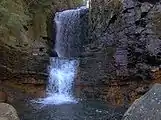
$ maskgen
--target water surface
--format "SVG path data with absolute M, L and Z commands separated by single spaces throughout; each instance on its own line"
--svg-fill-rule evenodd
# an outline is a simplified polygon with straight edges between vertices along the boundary
M 20 101 L 22 102 L 17 103 L 16 107 L 19 113 L 21 120 L 121 120 L 121 118 L 126 110 L 126 109 L 120 107 L 114 108 L 109 106 L 102 102 L 98 101 L 80 101 L 76 104 L 71 103 L 71 104 L 53 105 L 46 105 L 31 103 L 27 103 L 24 101 Z

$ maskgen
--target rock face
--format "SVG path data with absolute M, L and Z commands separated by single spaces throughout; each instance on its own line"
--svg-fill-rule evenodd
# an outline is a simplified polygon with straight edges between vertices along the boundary
M 97 81 L 104 80 L 103 77 L 108 81 L 110 79 L 115 79 L 116 76 L 132 76 L 138 79 L 144 80 L 148 80 L 150 75 L 148 71 L 150 70 L 152 66 L 157 66 L 161 64 L 161 57 L 160 59 L 161 48 L 160 31 L 158 26 L 160 26 L 160 19 L 161 9 L 160 11 L 161 5 L 159 1 L 147 0 L 142 1 L 138 0 L 110 0 L 112 1 L 106 0 L 102 1 L 98 0 L 92 0 L 91 4 L 89 16 L 89 27 L 90 25 L 89 37 L 90 41 L 89 45 L 85 46 L 86 49 L 85 54 L 82 55 L 83 57 L 81 70 L 87 73 L 90 71 L 93 76 L 93 78 L 97 78 Z M 104 50 L 106 49 L 108 52 L 113 51 L 112 54 L 106 54 Z M 107 77 L 107 74 L 111 74 L 111 72 L 114 77 Z M 93 75 L 93 68 L 98 72 Z M 86 77 L 82 77 L 85 79 L 88 79 L 89 75 L 86 75 Z M 96 62 L 91 65 L 93 59 Z M 87 59 L 90 59 L 91 62 L 87 62 Z M 102 62 L 102 68 L 101 65 L 101 60 Z
M 160 120 L 161 116 L 161 88 L 161 84 L 155 84 L 149 92 L 148 92 L 140 98 L 134 102 L 124 115 L 125 116 L 121 119 L 123 120 Z
M 40 0 L 35 2 L 31 0 L 28 1 L 24 0 L 1 0 L 0 3 L 0 22 L 2 23 L 0 29 L 0 54 L 1 58 L 0 63 L 0 67 L 2 71 L 0 74 L 5 75 L 6 71 L 8 71 L 12 73 L 20 73 L 28 72 L 41 73 L 45 73 L 48 63 L 48 58 L 51 54 L 54 44 L 52 36 L 53 31 L 52 30 L 53 25 L 52 20 L 53 16 L 56 11 L 60 11 L 68 8 L 72 8 L 81 4 L 81 0 L 45 0 L 47 1 Z
M 8 104 L 4 103 L 0 103 L 0 120 L 20 120 L 14 107 Z
M 88 50 L 82 54 L 81 58 L 80 59 L 80 67 L 78 71 L 78 80 L 77 84 L 97 85 L 106 85 L 109 81 L 107 80 L 114 79 L 115 79 L 116 73 L 115 75 L 115 70 L 114 61 L 112 57 L 112 55 L 115 50 L 111 47 L 104 47 L 100 45 L 99 48 L 96 48 L 94 44 L 92 47 L 90 46 L 87 48 Z
M 157 66 L 158 67 L 161 63 L 160 52 L 161 54 L 161 43 L 160 36 L 161 30 L 156 26 L 160 26 L 160 19 L 161 9 L 160 11 L 161 5 L 160 1 L 146 0 L 91 0 L 89 12 L 89 41 L 88 45 L 84 46 L 85 50 L 81 55 L 80 60 L 80 64 L 77 84 L 81 86 L 92 86 L 91 90 L 86 90 L 86 88 L 81 88 L 80 92 L 81 91 L 85 94 L 90 94 L 89 96 L 93 94 L 92 99 L 96 97 L 101 98 L 100 96 L 104 96 L 103 100 L 108 101 L 111 105 L 111 102 L 116 101 L 121 101 L 121 103 L 130 103 L 143 94 L 147 91 L 149 87 L 148 87 L 154 77 L 154 73 L 148 72 Z M 105 93 L 101 88 L 103 85 L 105 88 Z M 157 75 L 157 82 L 160 78 L 160 75 Z M 108 99 L 112 98 L 111 95 L 115 99 L 109 100 Z
M 133 75 L 142 74 L 146 77 L 141 79 L 148 79 L 146 72 L 151 66 L 155 66 L 161 64 L 160 58 L 161 48 L 160 32 L 161 32 L 157 26 L 160 26 L 160 17 L 161 12 L 160 8 L 161 5 L 159 1 L 147 0 L 142 1 L 136 0 L 123 0 L 125 1 L 114 0 L 110 1 L 106 0 L 104 1 L 96 0 L 91 2 L 90 21 L 90 31 L 91 35 L 90 36 L 92 41 L 97 41 L 102 44 L 109 46 L 113 46 L 115 49 L 115 54 L 112 55 L 116 57 L 114 60 L 116 64 L 117 72 L 116 70 L 117 75 Z

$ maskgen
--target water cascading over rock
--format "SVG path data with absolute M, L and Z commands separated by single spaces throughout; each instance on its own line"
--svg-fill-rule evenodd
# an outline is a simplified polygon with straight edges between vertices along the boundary
M 57 52 L 58 56 L 57 58 L 51 58 L 49 70 L 49 80 L 47 88 L 47 97 L 38 101 L 38 103 L 47 104 L 56 104 L 73 103 L 77 102 L 73 96 L 72 89 L 76 72 L 77 72 L 77 68 L 79 63 L 76 57 L 80 55 L 83 50 L 83 46 L 86 42 L 85 40 L 87 33 L 87 21 L 85 21 L 87 17 L 86 16 L 88 9 L 85 7 L 80 7 L 82 8 L 68 10 L 61 12 L 57 12 L 55 16 L 56 29 L 56 33 L 55 50 Z
M 55 19 L 57 31 L 56 37 L 55 50 L 57 53 L 59 57 L 78 57 L 81 53 L 83 50 L 83 45 L 85 44 L 87 36 L 87 26 L 86 15 L 88 11 L 89 10 L 85 7 L 80 7 L 82 8 L 68 10 L 61 12 L 57 12 L 55 16 Z
M 51 64 L 49 68 L 50 73 L 49 74 L 49 80 L 47 88 L 47 92 L 46 90 L 48 96 L 44 99 L 41 102 L 41 103 L 46 104 L 56 104 L 71 103 L 75 103 L 77 102 L 73 96 L 72 88 L 74 80 L 74 79 L 78 65 L 78 61 L 73 59 L 67 59 L 55 58 L 51 58 Z

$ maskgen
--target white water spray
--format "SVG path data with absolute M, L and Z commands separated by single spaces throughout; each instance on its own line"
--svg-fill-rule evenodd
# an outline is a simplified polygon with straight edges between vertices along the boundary
M 76 70 L 78 65 L 78 61 L 74 60 L 70 60 L 57 58 L 51 58 L 51 65 L 49 69 L 50 71 L 49 76 L 50 74 L 49 81 L 47 88 L 47 97 L 42 99 L 40 99 L 37 101 L 38 103 L 47 104 L 56 104 L 54 105 L 62 104 L 73 103 L 77 103 L 77 102 L 73 96 L 72 93 L 72 86 L 74 81 L 75 73 L 76 75 Z

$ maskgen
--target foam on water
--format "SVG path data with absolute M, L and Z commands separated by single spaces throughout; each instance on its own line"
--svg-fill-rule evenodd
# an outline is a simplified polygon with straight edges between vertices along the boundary
M 52 105 L 50 104 L 57 105 L 66 104 L 73 103 L 77 103 L 78 102 L 75 98 L 71 96 L 67 96 L 63 94 L 55 93 L 54 94 L 45 98 L 41 98 L 35 102 L 38 103 L 45 105 L 50 105 L 48 104 Z

